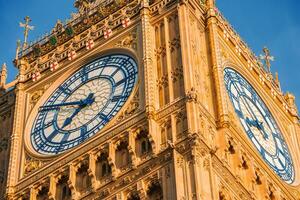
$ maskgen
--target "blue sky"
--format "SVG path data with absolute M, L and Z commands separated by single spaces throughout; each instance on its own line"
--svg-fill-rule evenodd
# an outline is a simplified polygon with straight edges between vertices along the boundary
M 284 92 L 289 91 L 295 94 L 297 98 L 298 107 L 300 107 L 300 78 L 300 0 L 217 0 L 217 4 L 220 10 L 241 36 L 257 55 L 261 53 L 262 46 L 267 46 L 275 58 L 272 67 L 273 72 L 278 71 L 282 88 Z M 51 30 L 55 24 L 57 19 L 65 20 L 70 17 L 71 12 L 75 12 L 73 5 L 74 1 L 68 0 L 67 1 L 61 0 L 13 0 L 15 1 L 0 0 L 0 25 L 1 23 L 0 40 L 1 45 L 0 52 L 0 63 L 6 62 L 9 69 L 9 74 L 8 81 L 13 80 L 16 75 L 17 71 L 12 65 L 12 61 L 15 55 L 16 41 L 19 39 L 23 40 L 23 31 L 18 25 L 27 14 L 32 18 L 31 24 L 35 26 L 35 30 L 30 32 L 29 37 L 29 41 L 33 40 Z

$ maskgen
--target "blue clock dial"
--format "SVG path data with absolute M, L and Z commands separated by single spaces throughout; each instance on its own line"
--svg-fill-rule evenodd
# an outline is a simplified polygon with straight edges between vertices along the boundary
M 224 79 L 226 88 L 236 113 L 239 118 L 242 125 L 249 138 L 265 161 L 275 172 L 283 180 L 288 183 L 292 183 L 294 180 L 294 168 L 291 156 L 286 143 L 272 115 L 253 87 L 236 71 L 230 68 L 226 68 L 224 71 Z
M 134 87 L 137 80 L 137 65 L 133 58 L 126 55 L 116 54 L 118 55 L 111 55 L 99 58 L 81 68 L 73 74 L 56 89 L 39 109 L 38 113 L 35 119 L 31 132 L 31 143 L 34 150 L 40 154 L 49 155 L 55 155 L 70 149 L 80 144 L 98 132 L 114 117 L 124 104 L 130 95 Z

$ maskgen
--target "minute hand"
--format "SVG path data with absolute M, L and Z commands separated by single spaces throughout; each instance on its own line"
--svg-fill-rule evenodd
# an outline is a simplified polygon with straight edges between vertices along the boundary
M 81 106 L 87 104 L 83 101 L 81 99 L 80 101 L 70 102 L 63 103 L 51 105 L 43 106 L 40 107 L 40 111 L 49 110 L 57 109 L 59 107 L 64 106 L 75 105 L 79 105 Z

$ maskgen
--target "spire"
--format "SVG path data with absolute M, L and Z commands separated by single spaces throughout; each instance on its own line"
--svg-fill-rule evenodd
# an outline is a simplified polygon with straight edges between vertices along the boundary
M 1 71 L 0 83 L 0 87 L 2 88 L 6 85 L 7 73 L 7 68 L 6 63 L 3 63 Z

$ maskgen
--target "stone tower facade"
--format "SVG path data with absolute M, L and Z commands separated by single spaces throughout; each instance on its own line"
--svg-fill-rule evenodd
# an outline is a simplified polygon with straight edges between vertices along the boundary
M 283 94 L 280 89 L 279 81 L 267 71 L 216 8 L 214 0 L 138 0 L 114 0 L 104 1 L 76 0 L 75 5 L 79 10 L 68 24 L 58 22 L 50 34 L 37 43 L 24 48 L 16 57 L 15 64 L 19 71 L 17 79 L 11 83 L 5 84 L 6 70 L 4 66 L 1 75 L 0 116 L 0 194 L 2 199 L 17 200 L 45 200 L 85 199 L 136 200 L 142 199 L 161 200 L 228 200 L 239 199 L 280 200 L 300 200 L 300 194 L 300 128 L 295 99 L 292 94 Z M 131 92 L 118 112 L 109 119 L 105 118 L 106 124 L 95 134 L 67 150 L 48 155 L 39 152 L 44 146 L 34 147 L 32 128 L 38 115 L 58 88 L 63 87 L 66 80 L 93 60 L 115 54 L 126 55 L 135 61 L 137 68 L 137 79 Z M 246 134 L 227 93 L 224 78 L 224 70 L 227 66 L 233 69 L 243 76 L 255 89 L 272 114 L 288 147 L 293 166 L 292 177 L 288 183 L 266 163 Z M 82 103 L 92 99 L 85 97 L 84 101 L 77 102 L 76 113 L 72 115 L 71 119 L 83 109 L 88 109 L 94 103 L 95 98 L 89 103 Z M 257 129 L 262 129 L 262 122 L 256 124 L 252 121 L 250 125 Z M 63 127 L 70 124 L 69 120 L 65 119 Z M 63 93 L 68 93 L 69 88 L 64 88 Z M 95 90 L 102 91 L 103 87 Z

